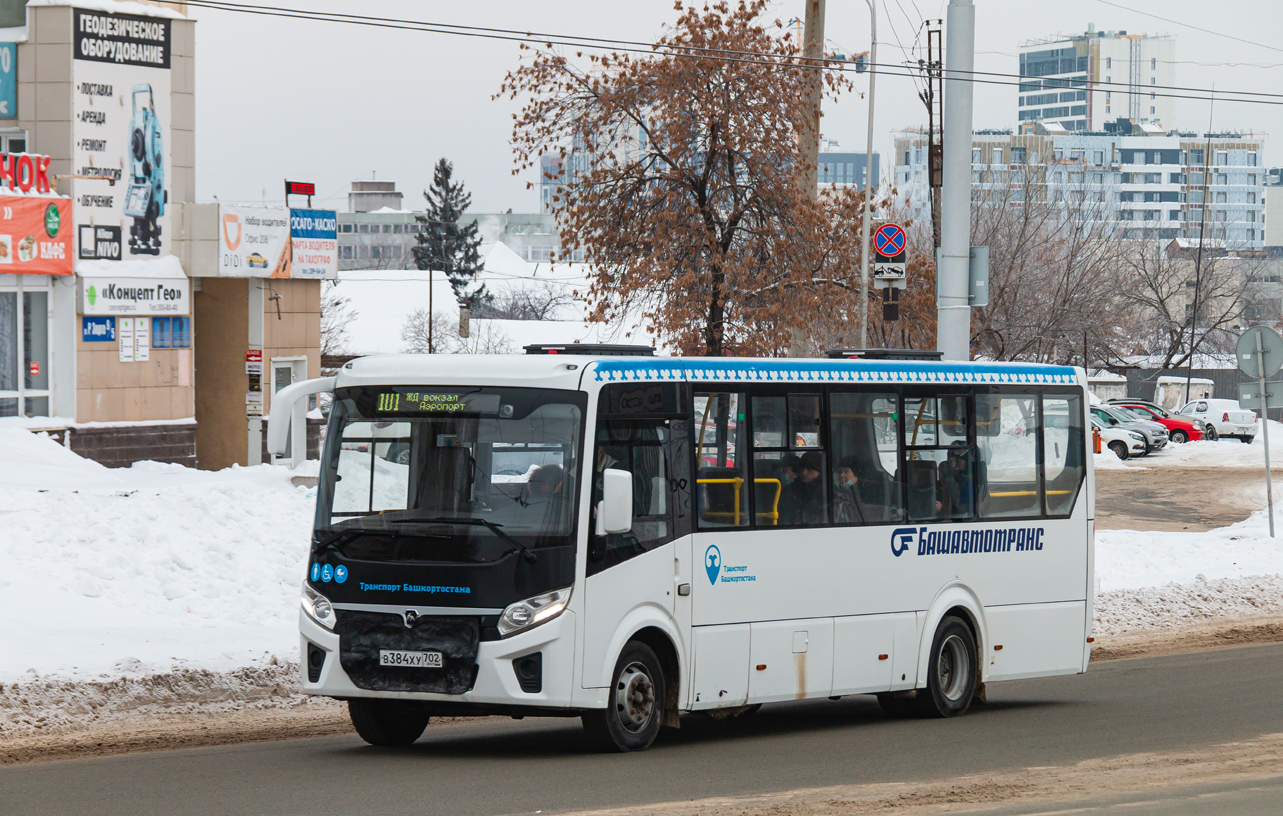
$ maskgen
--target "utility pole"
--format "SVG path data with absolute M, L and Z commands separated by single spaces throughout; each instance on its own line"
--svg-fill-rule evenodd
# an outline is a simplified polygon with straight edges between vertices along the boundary
M 942 153 L 941 132 L 943 121 L 943 88 L 941 27 L 943 20 L 927 20 L 925 24 L 927 29 L 927 59 L 925 65 L 925 89 L 919 94 L 928 111 L 928 186 L 933 232 L 933 246 L 938 249 L 941 244 L 941 222 Z
M 974 68 L 974 39 L 975 11 L 972 0 L 950 0 L 947 14 L 943 158 L 943 184 L 941 208 L 941 243 L 937 273 L 937 346 L 945 360 L 970 360 L 970 322 L 969 285 L 971 154 L 973 112 L 972 107 L 972 72 Z
M 871 24 L 869 62 L 871 69 L 869 79 L 866 144 L 865 195 L 862 228 L 862 251 L 859 296 L 859 348 L 867 348 L 870 251 L 870 237 L 872 217 L 872 204 L 875 191 L 872 178 L 873 160 L 875 97 L 876 78 L 878 69 L 877 56 L 876 7 L 874 0 L 865 0 L 870 10 Z
M 807 105 L 811 129 L 802 136 L 806 140 L 802 146 L 805 155 L 806 165 L 800 181 L 804 192 L 813 198 L 818 196 L 817 179 L 821 108 L 823 93 L 823 66 L 825 35 L 825 16 L 826 0 L 805 0 L 804 32 L 803 37 L 803 56 L 812 67 L 808 76 Z
M 1190 351 L 1187 363 L 1185 397 L 1185 402 L 1189 403 L 1192 381 L 1192 368 L 1196 345 L 1196 329 L 1201 281 L 1201 271 L 1203 259 L 1204 237 L 1208 211 L 1210 204 L 1210 178 L 1212 143 L 1212 112 L 1214 105 L 1214 99 L 1209 105 L 1209 125 L 1204 153 L 1203 180 L 1203 199 L 1201 213 L 1198 248 L 1197 246 L 1193 302 L 1190 317 Z M 1268 419 L 1263 412 L 1262 421 Z

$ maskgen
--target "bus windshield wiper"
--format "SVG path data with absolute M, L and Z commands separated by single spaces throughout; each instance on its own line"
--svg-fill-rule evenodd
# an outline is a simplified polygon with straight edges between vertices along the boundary
M 381 528 L 373 528 L 353 527 L 338 531 L 324 542 L 314 546 L 313 553 L 319 555 L 330 549 L 343 554 L 343 547 L 359 536 L 369 534 L 398 536 L 402 535 L 401 531 Z
M 472 517 L 432 517 L 426 518 L 387 519 L 385 523 L 401 525 L 421 523 L 434 524 L 458 524 L 470 526 L 484 526 L 493 532 L 501 539 L 515 548 L 512 552 L 521 552 L 528 563 L 533 563 L 541 556 L 502 529 L 502 525 L 485 519 Z

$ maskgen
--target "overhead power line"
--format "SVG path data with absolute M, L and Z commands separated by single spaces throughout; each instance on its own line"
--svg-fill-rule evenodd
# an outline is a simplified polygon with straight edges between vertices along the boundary
M 187 6 L 240 13 L 289 19 L 298 19 L 524 43 L 553 45 L 651 55 L 662 50 L 679 58 L 797 69 L 813 69 L 814 65 L 800 57 L 788 57 L 766 53 L 707 48 L 698 46 L 645 42 L 432 22 L 252 4 L 225 2 L 221 0 L 186 0 Z M 976 84 L 1016 87 L 1041 78 L 1001 72 L 950 70 L 946 71 L 950 78 L 958 74 L 970 75 L 967 80 Z M 1142 85 L 1152 97 L 1210 101 L 1212 89 L 1195 87 Z M 869 73 L 917 80 L 919 75 L 900 65 L 888 64 L 869 65 L 863 72 L 852 65 L 827 63 L 823 69 L 845 73 Z M 1283 94 L 1252 91 L 1219 90 L 1215 93 L 1223 98 L 1225 94 L 1259 97 L 1227 100 L 1254 104 L 1283 105 Z M 1092 82 L 1093 87 L 1107 86 L 1132 89 L 1127 83 Z M 1084 89 L 1086 84 L 1057 86 L 1065 90 Z M 1081 80 L 1057 80 L 1057 82 L 1086 82 Z
M 1242 43 L 1283 53 L 1283 48 L 1241 38 L 1236 36 L 1210 30 L 1203 24 L 1196 25 L 1165 17 L 1119 4 L 1110 0 L 1096 0 L 1102 4 L 1187 28 Z

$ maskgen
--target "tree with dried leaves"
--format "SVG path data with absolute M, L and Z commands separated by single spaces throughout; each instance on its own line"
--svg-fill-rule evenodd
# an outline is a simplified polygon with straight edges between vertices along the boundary
M 472 309 L 473 319 L 498 319 L 536 321 L 565 319 L 563 313 L 574 302 L 571 293 L 565 286 L 558 286 L 550 282 L 524 282 L 520 285 L 491 293 L 491 299 L 477 303 Z
M 652 316 L 654 335 L 688 354 L 778 355 L 787 347 L 796 328 L 804 331 L 840 297 L 847 302 L 859 264 L 850 239 L 861 196 L 844 189 L 818 197 L 798 185 L 807 163 L 798 141 L 815 136 L 806 105 L 808 65 L 778 20 L 770 31 L 758 21 L 768 7 L 762 0 L 744 0 L 733 7 L 722 1 L 698 9 L 677 3 L 678 21 L 660 40 L 653 55 L 639 58 L 626 54 L 569 58 L 551 48 L 533 50 L 532 58 L 506 76 L 498 95 L 527 100 L 515 119 L 513 139 L 517 173 L 538 165 L 540 154 L 578 152 L 582 170 L 569 179 L 552 204 L 565 252 L 581 248 L 594 267 L 589 296 L 595 304 L 593 320 L 613 321 L 632 311 Z M 825 72 L 825 95 L 835 97 L 850 84 L 838 72 Z

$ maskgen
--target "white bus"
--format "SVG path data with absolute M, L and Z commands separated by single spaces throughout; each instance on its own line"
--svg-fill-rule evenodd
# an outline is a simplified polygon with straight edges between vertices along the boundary
M 304 692 L 347 701 L 356 732 L 373 745 L 409 744 L 421 736 L 432 715 L 580 716 L 589 737 L 607 750 L 642 750 L 683 713 L 741 714 L 775 701 L 875 694 L 889 715 L 960 716 L 992 681 L 1085 672 L 1090 656 L 1093 574 L 1093 481 L 1082 369 L 1013 363 L 948 363 L 907 352 L 835 354 L 829 359 L 661 358 L 635 347 L 529 347 L 527 356 L 396 356 L 355 359 L 332 378 L 295 384 L 273 399 L 268 449 L 283 452 L 293 402 L 307 393 L 333 392 L 320 472 L 315 527 L 299 619 Z

